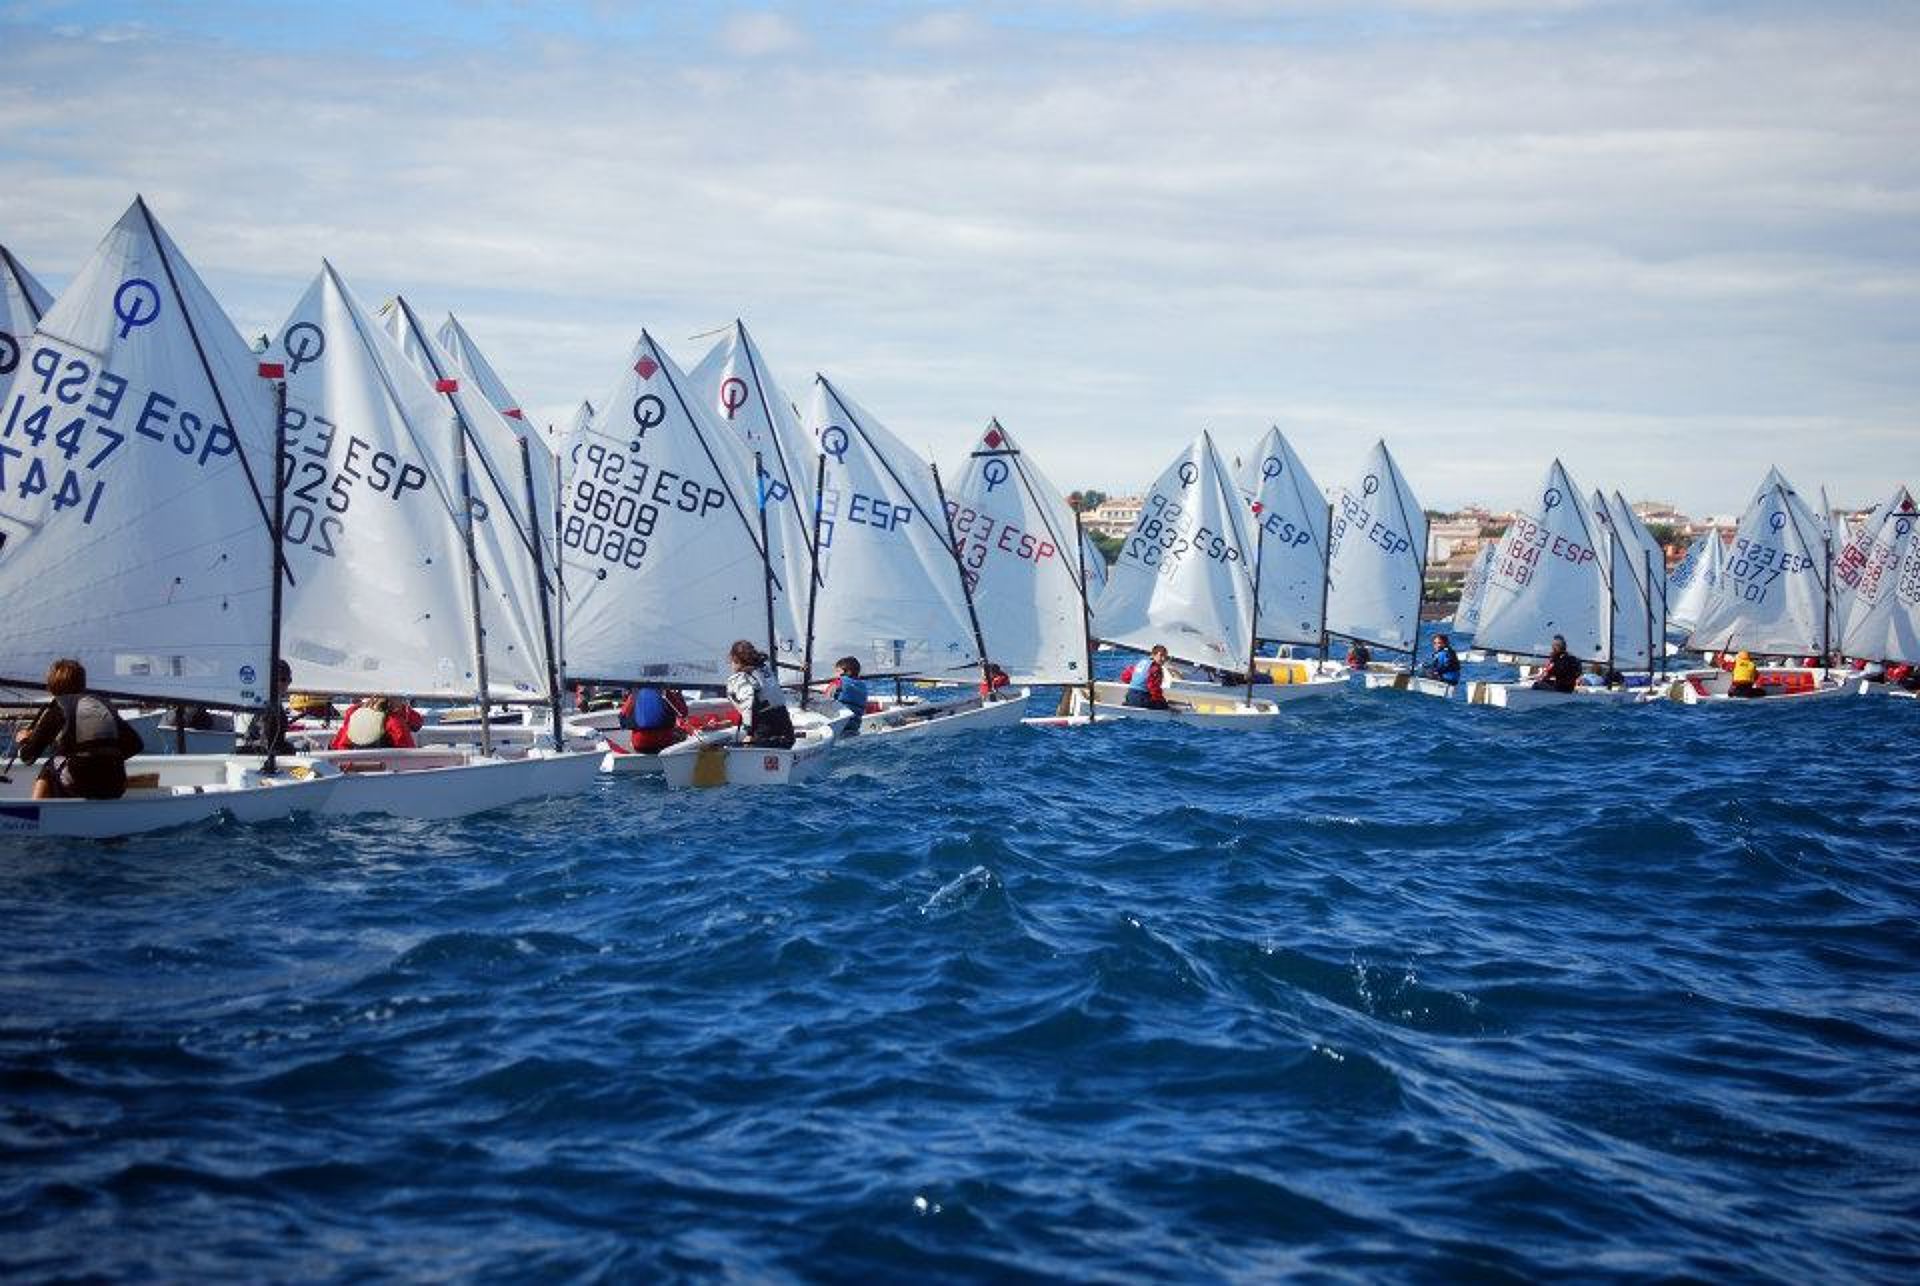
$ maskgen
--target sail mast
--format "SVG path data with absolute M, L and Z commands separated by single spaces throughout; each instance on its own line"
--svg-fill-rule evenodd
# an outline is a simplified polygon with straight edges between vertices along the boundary
M 555 750 L 563 749 L 561 701 L 556 645 L 556 634 L 544 563 L 544 534 L 538 528 L 538 509 L 530 447 L 526 437 L 518 436 L 518 444 L 528 507 L 529 521 L 534 527 L 532 544 L 539 600 L 554 745 Z
M 258 366 L 260 376 L 272 381 L 275 399 L 274 443 L 275 447 L 272 540 L 272 583 L 270 599 L 269 657 L 266 707 L 260 726 L 266 735 L 267 751 L 261 772 L 270 776 L 277 771 L 277 748 L 283 734 L 284 716 L 279 687 L 279 676 L 282 662 L 283 581 L 285 538 L 285 485 L 288 477 L 285 443 L 286 399 L 285 366 L 262 361 Z M 180 708 L 176 707 L 175 716 L 183 742 L 186 723 Z

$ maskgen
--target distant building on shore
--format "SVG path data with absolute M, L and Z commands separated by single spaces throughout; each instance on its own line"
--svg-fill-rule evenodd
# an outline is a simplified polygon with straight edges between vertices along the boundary
M 1144 496 L 1133 495 L 1106 498 L 1084 518 L 1084 526 L 1091 532 L 1117 539 L 1127 536 L 1137 521 L 1144 507 Z

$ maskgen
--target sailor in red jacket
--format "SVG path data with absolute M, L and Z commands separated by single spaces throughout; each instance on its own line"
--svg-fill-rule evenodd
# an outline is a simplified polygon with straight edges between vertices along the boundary
M 403 748 L 414 748 L 417 744 L 413 735 L 424 723 L 423 717 L 401 697 L 371 696 L 362 700 L 344 719 L 330 746 L 333 750 Z

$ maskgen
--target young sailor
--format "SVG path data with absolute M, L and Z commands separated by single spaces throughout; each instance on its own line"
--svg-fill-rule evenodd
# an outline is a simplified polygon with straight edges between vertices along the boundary
M 87 678 L 84 666 L 75 659 L 56 660 L 45 677 L 51 699 L 32 725 L 16 733 L 20 760 L 31 765 L 49 747 L 54 751 L 37 777 L 32 790 L 32 799 L 78 798 L 104 800 L 121 798 L 126 789 L 125 761 L 145 749 L 141 738 L 104 699 L 86 692 Z
M 353 709 L 343 721 L 330 746 L 333 750 L 366 749 L 407 749 L 417 747 L 413 734 L 425 721 L 404 699 L 370 695 Z
M 1568 653 L 1564 637 L 1556 634 L 1551 640 L 1549 657 L 1539 676 L 1532 685 L 1534 689 L 1553 690 L 1565 693 L 1572 693 L 1578 684 L 1582 673 L 1581 665 L 1577 659 Z
M 1350 670 L 1359 671 L 1365 670 L 1371 663 L 1372 659 L 1370 648 L 1362 642 L 1356 640 L 1351 643 L 1345 658 L 1345 663 Z
M 986 676 L 979 685 L 980 696 L 990 697 L 997 691 L 1008 686 L 1011 678 L 1002 667 L 994 663 L 988 663 Z
M 728 698 L 740 713 L 743 744 L 784 749 L 794 745 L 795 735 L 784 695 L 768 665 L 768 658 L 748 640 L 742 639 L 730 646 L 729 657 L 733 671 L 726 684 Z
M 1423 674 L 1451 685 L 1458 685 L 1461 677 L 1461 662 L 1446 633 L 1434 635 L 1432 655 L 1423 668 Z
M 1152 647 L 1147 659 L 1130 665 L 1121 675 L 1121 679 L 1128 684 L 1123 703 L 1130 707 L 1163 710 L 1168 708 L 1163 686 L 1168 677 L 1178 677 L 1170 671 L 1167 665 L 1169 654 L 1165 646 L 1157 644 Z
M 292 754 L 297 750 L 287 739 L 286 732 L 290 719 L 284 703 L 289 699 L 292 673 L 289 663 L 283 658 L 277 662 L 274 689 L 266 708 L 251 717 L 241 736 L 236 750 L 243 754 L 266 754 L 270 747 L 275 754 Z
M 861 676 L 861 663 L 857 657 L 849 655 L 836 660 L 836 676 L 827 686 L 827 694 L 853 713 L 852 718 L 843 731 L 845 735 L 857 734 L 860 729 L 868 700 L 868 688 Z
M 1758 668 L 1749 652 L 1743 651 L 1736 656 L 1731 673 L 1731 683 L 1728 696 L 1740 698 L 1757 698 L 1766 695 L 1758 680 Z
M 686 734 L 678 725 L 688 712 L 686 702 L 678 691 L 653 685 L 642 685 L 629 692 L 620 707 L 620 725 L 631 732 L 631 749 L 640 753 L 656 753 L 685 739 Z

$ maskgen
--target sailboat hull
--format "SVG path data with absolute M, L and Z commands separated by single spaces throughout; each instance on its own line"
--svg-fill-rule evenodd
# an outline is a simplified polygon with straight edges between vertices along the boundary
M 128 760 L 129 790 L 117 800 L 31 800 L 34 772 L 15 769 L 10 783 L 0 784 L 0 834 L 108 838 L 144 833 L 205 822 L 223 815 L 245 823 L 281 820 L 298 813 L 321 812 L 342 780 L 336 769 L 304 757 L 282 757 L 281 773 L 270 779 L 260 776 L 260 756 L 141 755 Z
M 551 794 L 568 793 L 585 788 L 599 768 L 599 756 L 591 753 L 532 752 L 521 758 L 484 757 L 462 749 L 425 748 L 421 749 L 337 751 L 315 756 L 341 770 L 343 781 L 321 811 L 330 815 L 377 813 L 424 819 L 447 819 L 467 816 Z
M 1207 727 L 1248 730 L 1271 726 L 1280 720 L 1280 712 L 1273 703 L 1258 699 L 1250 704 L 1222 689 L 1214 688 L 1204 695 L 1186 696 L 1170 693 L 1172 699 L 1168 709 L 1160 710 L 1125 705 L 1126 686 L 1115 683 L 1097 683 L 1095 711 L 1099 719 L 1123 718 L 1184 723 Z M 1085 714 L 1085 690 L 1075 689 L 1073 714 Z
M 1526 683 L 1475 682 L 1468 685 L 1468 704 L 1516 710 L 1528 710 L 1567 707 L 1600 708 L 1604 706 L 1634 704 L 1648 699 L 1647 689 L 1610 689 L 1578 687 L 1572 692 L 1535 688 Z
M 916 739 L 948 736 L 1012 726 L 1020 722 L 1031 690 L 1022 687 L 990 702 L 972 695 L 953 701 L 910 701 L 884 706 L 879 712 L 866 714 L 856 738 L 860 741 Z
M 802 736 L 791 749 L 685 743 L 653 756 L 668 786 L 675 789 L 727 786 L 765 786 L 798 784 L 812 779 L 824 771 L 837 739 L 830 731 L 820 735 Z
M 1451 699 L 1459 695 L 1465 685 L 1448 683 L 1433 678 L 1401 672 L 1386 674 L 1369 672 L 1364 675 L 1364 687 L 1370 691 L 1398 691 L 1442 699 Z

